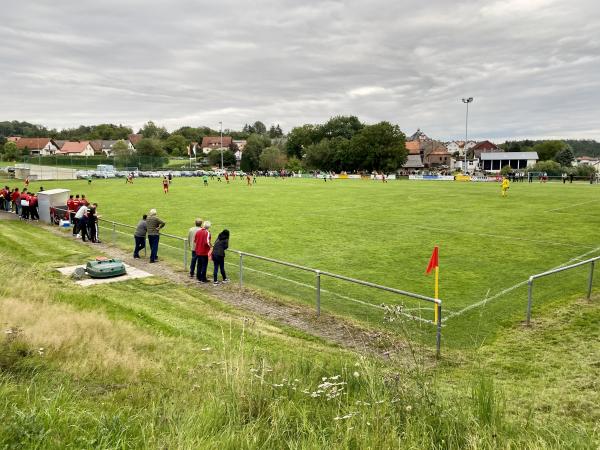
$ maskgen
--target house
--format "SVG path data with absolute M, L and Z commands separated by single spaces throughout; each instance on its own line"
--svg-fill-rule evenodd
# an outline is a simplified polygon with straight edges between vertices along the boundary
M 537 152 L 483 152 L 481 156 L 480 164 L 482 169 L 487 172 L 498 173 L 503 167 L 508 166 L 516 170 L 528 168 L 536 164 L 539 159 Z
M 600 158 L 594 158 L 586 156 L 580 156 L 582 157 L 577 157 L 573 163 L 574 166 L 580 166 L 587 165 L 593 167 L 598 171 L 600 171 Z
M 45 138 L 21 138 L 14 142 L 16 143 L 18 149 L 21 150 L 28 151 L 31 156 L 45 156 L 54 155 L 59 149 L 53 139 L 47 137 Z
M 417 129 L 417 131 L 406 140 L 409 141 L 426 141 L 431 139 L 424 133 L 419 129 Z
M 15 142 L 15 143 L 22 138 L 18 136 L 10 136 L 8 137 L 7 138 L 7 142 Z
M 421 142 L 421 152 L 423 165 L 428 168 L 433 168 L 445 166 L 446 167 L 450 167 L 451 161 L 451 155 L 448 151 L 443 143 L 432 140 Z
M 405 143 L 405 147 L 408 152 L 409 155 L 420 155 L 421 145 L 420 147 L 420 142 L 417 140 L 413 140 L 411 141 L 406 141 Z
M 407 156 L 407 160 L 405 163 L 402 167 L 403 169 L 410 170 L 419 170 L 424 168 L 424 166 L 420 155 L 416 154 L 410 154 Z
M 236 146 L 239 151 L 243 152 L 246 144 L 248 142 L 245 140 L 233 140 L 233 144 Z
M 132 146 L 134 147 L 143 139 L 143 135 L 141 134 L 130 134 L 128 137 L 128 139 Z
M 478 143 L 472 147 L 467 156 L 472 155 L 475 159 L 479 159 L 482 153 L 499 152 L 503 152 L 500 148 L 488 140 L 486 140 Z
M 445 146 L 449 153 L 454 154 L 458 152 L 459 156 L 464 156 L 464 151 L 466 147 L 467 151 L 476 145 L 476 141 L 468 141 L 465 146 L 465 141 L 458 140 L 456 141 L 451 141 L 446 143 Z
M 206 136 L 202 138 L 201 148 L 204 154 L 208 154 L 213 150 L 220 150 L 222 147 L 225 151 L 231 148 L 233 144 L 233 139 L 229 136 Z
M 113 146 L 120 140 L 95 140 L 90 142 L 95 154 L 99 155 L 103 154 L 108 157 L 113 156 Z M 123 140 L 127 145 L 128 151 L 131 153 L 135 151 L 133 144 L 128 140 Z
M 94 156 L 94 150 L 89 141 L 66 141 L 57 154 L 60 155 L 85 156 Z

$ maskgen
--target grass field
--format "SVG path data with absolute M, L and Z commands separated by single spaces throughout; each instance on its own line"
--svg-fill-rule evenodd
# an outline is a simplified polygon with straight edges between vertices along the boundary
M 1 448 L 208 448 L 231 449 L 260 448 L 425 448 L 430 449 L 477 448 L 596 448 L 600 443 L 600 391 L 597 376 L 600 346 L 594 345 L 600 337 L 599 296 L 588 302 L 566 297 L 557 310 L 542 306 L 534 330 L 514 326 L 497 339 L 475 349 L 455 350 L 436 367 L 381 359 L 349 352 L 297 331 L 229 307 L 202 290 L 176 285 L 158 277 L 86 288 L 78 287 L 52 269 L 65 265 L 82 263 L 97 254 L 98 250 L 19 222 L 0 221 L 0 434 Z
M 165 232 L 183 237 L 196 216 L 211 220 L 214 234 L 227 227 L 232 233 L 231 247 L 237 249 L 427 295 L 433 295 L 433 280 L 423 274 L 434 245 L 440 246 L 440 292 L 444 310 L 444 344 L 459 348 L 489 339 L 503 326 L 509 326 L 524 318 L 527 276 L 564 264 L 600 254 L 600 239 L 597 233 L 600 215 L 600 185 L 566 184 L 513 183 L 508 198 L 501 198 L 497 183 L 467 183 L 399 181 L 386 183 L 358 180 L 339 180 L 331 182 L 303 179 L 258 179 L 257 185 L 250 187 L 237 180 L 228 184 L 211 181 L 206 189 L 197 178 L 175 179 L 169 195 L 163 195 L 159 179 L 137 179 L 133 185 L 125 185 L 124 180 L 95 180 L 90 187 L 85 181 L 44 182 L 44 188 L 65 187 L 98 202 L 103 217 L 134 225 L 141 215 L 154 206 L 167 224 Z M 322 306 L 324 310 L 384 327 L 379 304 L 402 303 L 409 313 L 432 319 L 433 313 L 430 305 L 323 278 Z M 314 304 L 314 275 L 246 259 L 245 281 L 306 303 Z M 585 292 L 587 271 L 583 269 L 538 282 L 535 292 L 535 305 L 557 301 L 572 293 Z M 419 331 L 432 339 L 433 326 L 423 325 Z M 237 263 L 234 255 L 230 254 L 228 262 Z M 123 236 L 124 245 L 129 245 L 129 237 Z M 235 276 L 235 265 L 228 268 Z

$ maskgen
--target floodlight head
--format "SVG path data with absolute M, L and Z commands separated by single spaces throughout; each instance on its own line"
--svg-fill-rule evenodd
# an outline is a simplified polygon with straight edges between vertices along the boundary
M 464 103 L 469 103 L 473 101 L 473 97 L 468 97 L 470 98 L 465 98 L 467 99 L 463 98 L 462 101 Z

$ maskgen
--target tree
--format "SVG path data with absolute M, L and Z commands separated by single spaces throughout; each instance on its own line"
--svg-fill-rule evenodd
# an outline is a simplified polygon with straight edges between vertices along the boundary
M 248 138 L 242 154 L 242 159 L 240 165 L 241 169 L 246 172 L 251 172 L 259 169 L 260 163 L 260 155 L 265 148 L 270 146 L 271 142 L 268 137 L 255 134 L 251 134 Z
M 502 167 L 500 173 L 502 176 L 506 176 L 510 174 L 512 171 L 512 169 L 510 165 L 506 165 Z
M 357 132 L 361 130 L 364 126 L 356 116 L 336 116 L 329 119 L 319 130 L 323 137 L 327 138 L 342 137 L 350 140 Z
M 405 136 L 400 130 L 398 126 L 385 121 L 372 125 L 366 126 L 353 136 L 350 142 L 350 156 L 353 163 L 358 166 L 355 168 L 370 171 L 385 171 L 389 172 L 394 171 L 401 167 L 406 161 L 408 152 L 405 147 Z
M 575 158 L 574 154 L 570 147 L 571 146 L 566 145 L 566 147 L 558 151 L 554 158 L 554 160 L 563 166 L 570 167 Z
M 277 147 L 272 146 L 263 150 L 259 158 L 259 164 L 261 169 L 266 170 L 279 170 L 284 168 L 287 160 L 283 152 Z
M 112 146 L 113 155 L 117 157 L 127 157 L 132 155 L 134 151 L 130 149 L 127 143 L 123 140 L 119 140 Z
M 208 156 L 208 160 L 211 165 L 216 166 L 221 166 L 221 151 L 218 149 L 214 149 L 209 152 Z M 223 150 L 223 166 L 225 167 L 234 166 L 236 163 L 235 154 L 230 150 Z
M 539 159 L 541 161 L 553 160 L 559 151 L 560 151 L 568 147 L 563 141 L 555 140 L 546 141 L 540 142 L 534 145 L 532 150 L 538 153 Z
M 538 161 L 535 165 L 528 169 L 528 172 L 545 172 L 551 176 L 557 176 L 561 175 L 564 171 L 561 165 L 555 161 L 549 160 L 543 161 Z
M 6 160 L 16 160 L 16 159 L 19 155 L 19 150 L 15 142 L 9 141 L 4 144 L 3 149 L 3 155 Z
M 169 155 L 176 156 L 186 156 L 188 153 L 189 141 L 183 136 L 174 134 L 169 136 L 164 143 L 164 149 Z
M 290 157 L 287 161 L 285 168 L 290 171 L 297 172 L 298 172 L 303 169 L 302 168 L 302 163 L 299 159 L 295 157 Z
M 165 139 L 169 136 L 169 134 L 166 129 L 167 128 L 157 126 L 153 121 L 149 121 L 139 130 L 139 134 L 142 134 L 144 138 Z
M 267 133 L 267 131 L 266 127 L 263 122 L 259 121 L 256 121 L 253 126 L 254 132 L 254 133 L 263 135 Z
M 321 139 L 318 125 L 306 124 L 302 126 L 293 128 L 288 135 L 286 145 L 286 150 L 288 157 L 294 156 L 301 159 L 303 156 L 304 151 L 303 150 L 306 146 L 320 142 Z
M 283 132 L 278 123 L 276 126 L 272 125 L 271 126 L 269 130 L 269 136 L 271 139 L 280 138 L 283 136 Z
M 138 155 L 143 156 L 159 157 L 164 156 L 164 152 L 161 140 L 149 138 L 145 138 L 140 140 L 136 146 L 136 148 Z

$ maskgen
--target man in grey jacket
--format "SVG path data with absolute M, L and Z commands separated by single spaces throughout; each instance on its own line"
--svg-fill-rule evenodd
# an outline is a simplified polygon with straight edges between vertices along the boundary
M 143 215 L 142 219 L 138 223 L 136 229 L 134 233 L 135 245 L 133 257 L 137 259 L 140 258 L 139 253 L 140 250 L 145 248 L 146 244 L 147 225 L 146 220 L 148 215 Z
M 156 262 L 160 235 L 159 231 L 165 226 L 165 222 L 158 218 L 157 213 L 155 209 L 151 209 L 148 216 L 146 220 L 147 228 L 147 234 L 151 252 L 150 257 L 150 263 Z
M 188 232 L 188 246 L 191 250 L 190 278 L 195 276 L 195 272 L 197 260 L 197 256 L 195 252 L 195 236 L 198 230 L 200 230 L 203 222 L 201 218 L 197 218 L 195 221 L 195 226 L 190 228 Z

